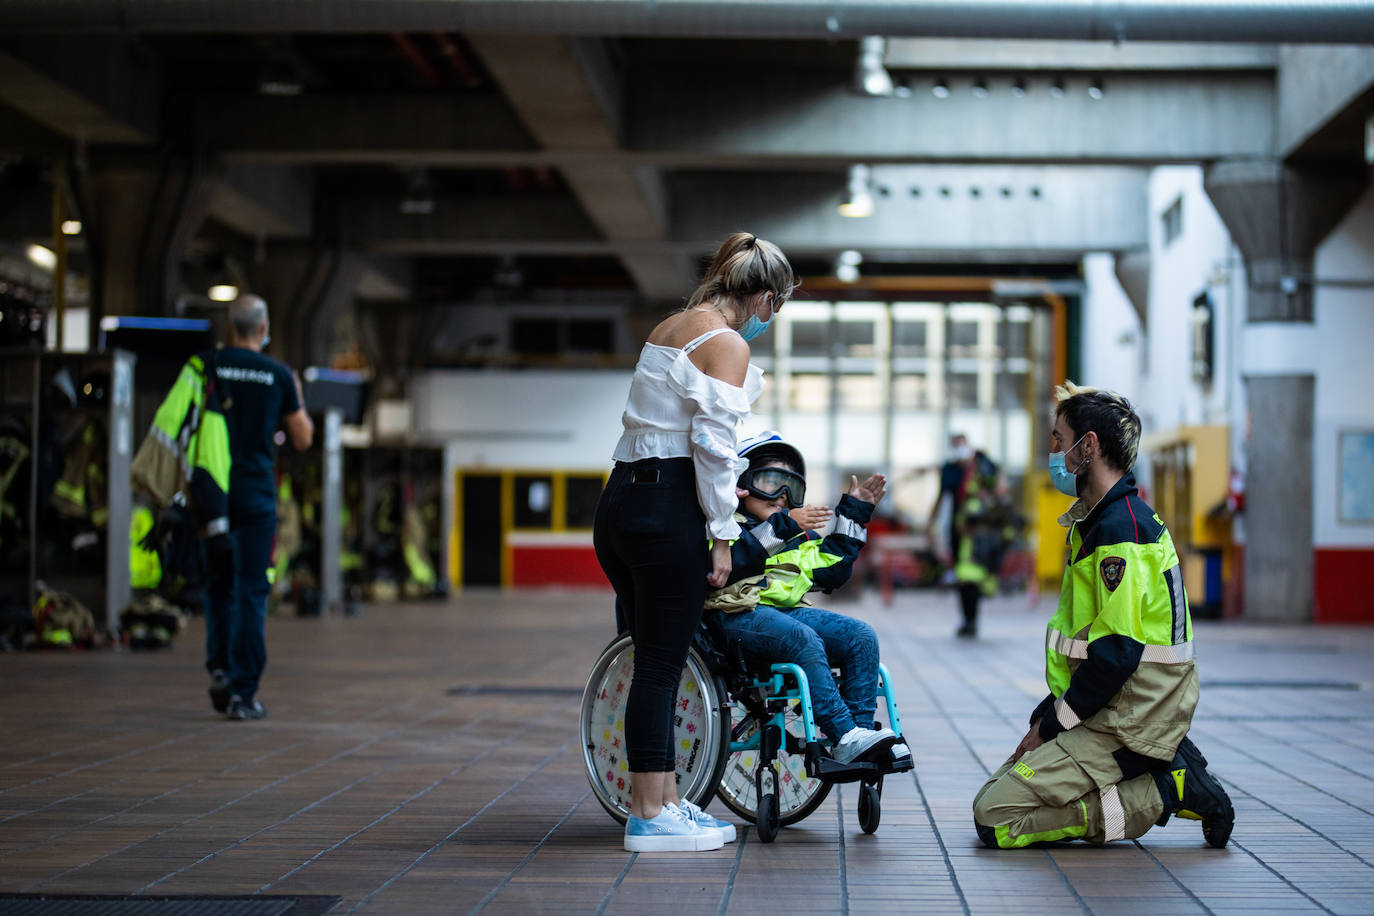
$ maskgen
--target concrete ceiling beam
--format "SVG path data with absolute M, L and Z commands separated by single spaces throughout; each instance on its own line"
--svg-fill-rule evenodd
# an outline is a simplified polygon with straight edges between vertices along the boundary
M 1125 73 L 1102 78 L 1100 98 L 1093 98 L 1088 75 L 1067 75 L 1058 89 L 1049 75 L 1029 78 L 1021 96 L 1009 77 L 988 77 L 985 97 L 975 97 L 975 75 L 948 75 L 949 97 L 937 99 L 926 80 L 916 83 L 909 98 L 860 98 L 832 74 L 798 71 L 749 73 L 727 77 L 663 69 L 631 75 L 621 143 L 592 143 L 592 134 L 610 134 L 606 127 L 578 124 L 559 129 L 555 112 L 539 127 L 515 97 L 511 100 L 532 125 L 527 132 L 497 98 L 361 96 L 279 99 L 251 96 L 225 97 L 205 104 L 211 146 L 230 158 L 303 163 L 424 165 L 462 168 L 550 165 L 568 173 L 585 167 L 603 172 L 613 166 L 676 168 L 823 168 L 853 162 L 1001 162 L 1158 164 L 1274 155 L 1275 76 L 1272 71 Z M 598 107 L 586 96 L 574 110 L 590 117 Z
M 611 241 L 662 239 L 666 228 L 660 178 L 655 170 L 615 160 L 621 146 L 622 81 L 599 40 L 507 35 L 473 35 L 469 41 L 530 132 L 543 148 L 575 151 L 596 157 L 559 166 L 565 182 L 601 234 Z M 652 301 L 680 296 L 683 285 L 691 275 L 674 257 L 654 256 L 623 259 L 623 264 L 645 298 Z
M 313 228 L 314 182 L 312 173 L 304 167 L 263 163 L 229 162 L 210 204 L 210 216 L 248 237 L 279 238 L 298 238 L 308 236 Z
M 820 157 L 858 161 L 1180 162 L 1269 154 L 1274 145 L 1274 74 L 1224 71 L 1201 79 L 1194 73 L 1129 74 L 1104 79 L 1095 98 L 1087 76 L 1065 76 L 1057 90 L 1050 78 L 1031 79 L 1019 97 L 1011 78 L 988 78 L 980 91 L 973 77 L 947 79 L 948 97 L 936 97 L 930 84 L 914 84 L 910 97 L 861 98 L 826 74 L 760 72 L 726 77 L 675 72 L 637 74 L 629 97 L 626 145 L 632 151 L 666 151 L 731 158 Z
M 8 43 L 0 58 L 0 101 L 62 136 L 85 143 L 107 145 L 145 145 L 154 142 L 160 132 L 160 107 L 162 100 L 160 77 L 150 65 L 138 61 L 130 51 L 131 40 L 121 36 L 43 37 L 26 38 Z

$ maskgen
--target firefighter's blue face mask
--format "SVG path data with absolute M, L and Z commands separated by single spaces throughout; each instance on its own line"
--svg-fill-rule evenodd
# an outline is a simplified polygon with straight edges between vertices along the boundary
M 1066 459 L 1067 454 L 1075 449 L 1086 438 L 1086 434 L 1065 451 L 1049 454 L 1049 470 L 1053 484 L 1059 492 L 1072 497 L 1078 496 L 1078 476 L 1087 466 L 1090 461 L 1083 461 L 1074 473 L 1067 470 Z

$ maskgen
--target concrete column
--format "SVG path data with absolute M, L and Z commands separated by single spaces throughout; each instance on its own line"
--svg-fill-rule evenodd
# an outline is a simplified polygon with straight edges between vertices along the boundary
M 253 269 L 251 290 L 268 302 L 272 340 L 268 353 L 299 369 L 309 365 L 327 365 L 334 354 L 333 341 L 334 323 L 352 307 L 354 290 L 365 266 L 359 257 L 347 251 L 318 249 L 302 246 L 290 246 L 271 253 Z
M 1221 160 L 1207 169 L 1203 186 L 1245 259 L 1249 286 L 1247 321 L 1312 321 L 1312 278 L 1315 248 L 1357 200 L 1364 181 L 1342 174 L 1332 176 L 1293 168 L 1273 160 Z
M 1312 619 L 1313 579 L 1312 447 L 1315 381 L 1312 375 L 1247 376 L 1245 384 L 1251 429 L 1247 450 L 1244 575 L 1245 615 L 1248 619 L 1283 621 L 1307 621 Z
M 342 410 L 330 407 L 325 411 L 322 449 L 324 473 L 322 486 L 320 580 L 321 614 L 329 614 L 338 611 L 343 605 L 343 593 L 340 560 L 342 537 L 342 449 L 341 440 Z
M 220 176 L 213 170 L 186 158 L 160 156 L 144 152 L 119 152 L 92 156 L 92 162 L 81 183 L 82 213 L 93 260 L 99 266 L 92 296 L 91 335 L 98 333 L 99 319 L 105 315 L 168 315 L 180 288 L 180 258 L 206 218 Z
M 1204 187 L 1245 259 L 1248 283 L 1246 329 L 1239 356 L 1245 383 L 1249 423 L 1245 448 L 1247 485 L 1244 570 L 1245 616 L 1257 620 L 1310 621 L 1313 607 L 1313 528 L 1312 481 L 1315 374 L 1318 369 L 1310 349 L 1313 332 L 1313 264 L 1316 247 L 1357 199 L 1360 182 L 1342 175 L 1330 176 L 1295 169 L 1273 160 L 1236 160 L 1216 162 L 1205 174 Z

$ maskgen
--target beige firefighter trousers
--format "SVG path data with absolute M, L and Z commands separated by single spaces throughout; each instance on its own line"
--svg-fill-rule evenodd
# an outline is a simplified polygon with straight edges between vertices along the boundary
M 1015 848 L 1038 842 L 1079 839 L 1094 843 L 1136 838 L 1147 832 L 1165 810 L 1153 776 L 1147 773 L 1126 781 L 1112 753 L 1124 746 L 1115 737 L 1079 727 L 1068 730 L 1015 761 L 1009 758 L 984 785 L 974 798 L 974 819 L 980 836 L 990 847 Z

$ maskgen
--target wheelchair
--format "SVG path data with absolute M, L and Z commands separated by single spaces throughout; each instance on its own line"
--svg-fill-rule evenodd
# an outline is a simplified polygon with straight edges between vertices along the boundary
M 817 735 L 805 672 L 793 663 L 774 663 L 765 670 L 746 664 L 741 652 L 729 658 L 704 624 L 688 655 L 679 684 L 674 724 L 675 765 L 678 794 L 683 798 L 705 808 L 714 792 L 733 813 L 756 826 L 760 841 L 772 843 L 780 827 L 799 822 L 822 805 L 834 784 L 859 782 L 858 822 L 864 833 L 873 834 L 880 824 L 883 776 L 913 769 L 909 751 L 904 756 L 840 764 L 822 751 L 828 743 Z M 604 649 L 593 668 L 584 691 L 580 717 L 584 760 L 594 795 L 611 816 L 624 824 L 630 812 L 630 779 L 624 744 L 624 712 L 633 669 L 634 646 L 628 634 L 621 634 Z M 879 663 L 879 687 L 897 743 L 904 742 L 888 669 Z

